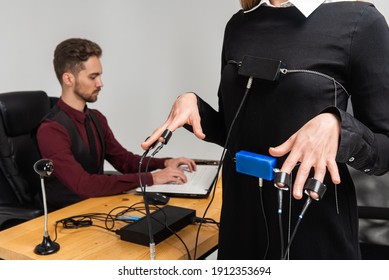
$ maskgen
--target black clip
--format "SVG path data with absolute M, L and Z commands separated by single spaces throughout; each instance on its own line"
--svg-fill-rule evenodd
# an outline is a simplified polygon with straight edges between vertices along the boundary
M 165 130 L 160 137 L 164 138 L 163 139 L 162 143 L 165 145 L 167 144 L 170 139 L 172 135 L 172 131 L 168 129 L 165 129 Z
M 321 199 L 324 195 L 326 191 L 326 185 L 318 180 L 313 178 L 309 178 L 304 186 L 304 191 L 308 196 L 317 201 Z M 316 198 L 310 194 L 313 192 L 317 194 L 317 196 Z
M 274 171 L 275 172 L 274 177 L 274 186 L 279 189 L 284 190 L 289 190 L 289 188 L 292 184 L 292 179 L 291 174 L 285 172 L 281 172 L 279 169 L 275 168 Z

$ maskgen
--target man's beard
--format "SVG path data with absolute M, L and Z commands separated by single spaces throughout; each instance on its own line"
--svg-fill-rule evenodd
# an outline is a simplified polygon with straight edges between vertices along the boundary
M 96 102 L 98 97 L 97 93 L 99 93 L 100 89 L 100 88 L 92 92 L 94 93 L 90 94 L 86 94 L 85 92 L 80 91 L 78 86 L 76 84 L 75 93 L 75 94 L 85 101 L 85 102 L 92 103 Z

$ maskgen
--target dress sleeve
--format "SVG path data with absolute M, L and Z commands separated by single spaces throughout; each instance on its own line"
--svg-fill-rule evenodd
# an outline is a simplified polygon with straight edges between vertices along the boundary
M 371 175 L 381 175 L 388 171 L 389 167 L 389 49 L 389 29 L 384 17 L 371 5 L 363 11 L 352 35 L 352 40 L 350 52 L 349 75 L 349 86 L 353 111 L 353 115 L 333 108 L 328 110 L 336 110 L 341 120 L 342 126 L 340 143 L 337 158 L 338 162 L 347 163 L 356 169 Z

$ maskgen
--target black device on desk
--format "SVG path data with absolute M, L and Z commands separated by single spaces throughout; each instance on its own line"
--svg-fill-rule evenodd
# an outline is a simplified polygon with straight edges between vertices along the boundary
M 194 222 L 196 215 L 196 210 L 185 208 L 167 205 L 151 213 L 151 220 L 154 239 L 155 244 L 157 244 L 181 229 Z M 123 240 L 147 246 L 149 246 L 149 235 L 146 217 L 142 217 L 141 219 L 123 227 L 115 232 L 120 236 L 121 240 Z

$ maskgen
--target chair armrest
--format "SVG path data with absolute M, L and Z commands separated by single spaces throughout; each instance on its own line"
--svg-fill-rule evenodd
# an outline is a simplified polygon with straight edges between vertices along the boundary
M 43 211 L 38 209 L 7 206 L 0 206 L 0 230 L 2 230 L 8 228 L 12 226 L 32 219 L 40 216 L 43 215 Z
M 360 206 L 359 206 L 358 207 L 359 218 L 366 219 L 374 219 L 385 220 L 389 220 L 389 208 L 381 207 Z

